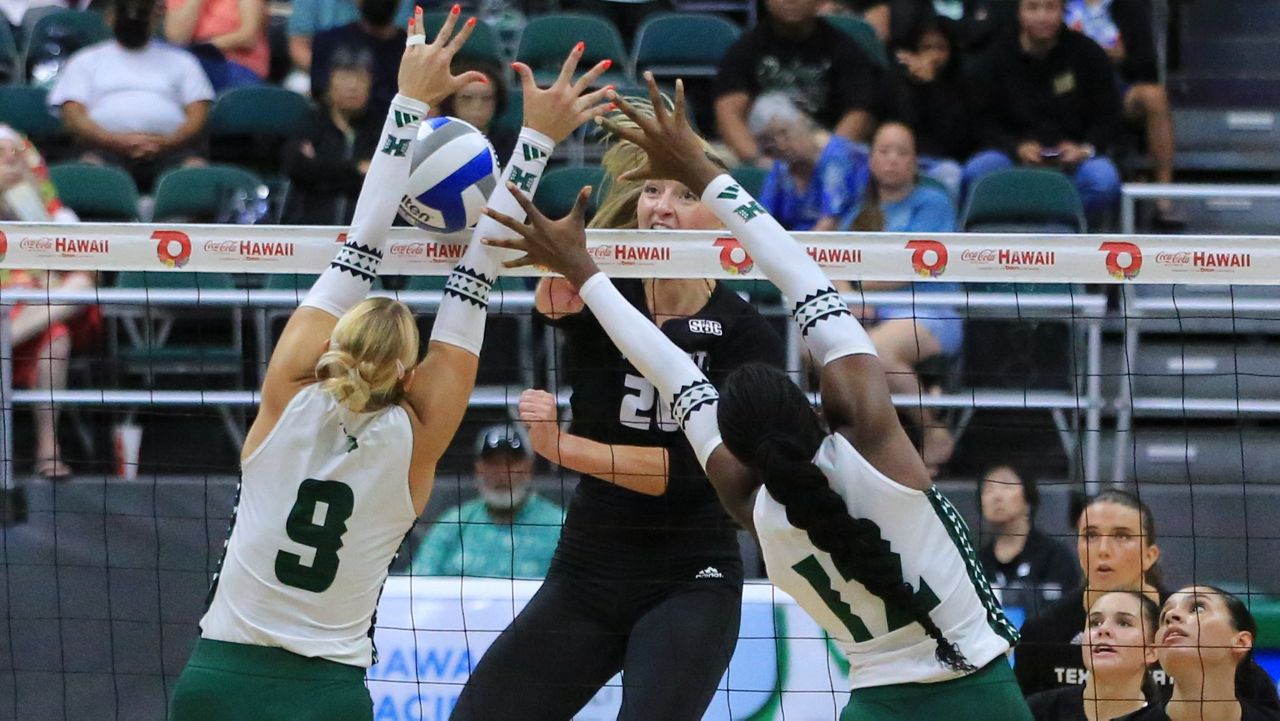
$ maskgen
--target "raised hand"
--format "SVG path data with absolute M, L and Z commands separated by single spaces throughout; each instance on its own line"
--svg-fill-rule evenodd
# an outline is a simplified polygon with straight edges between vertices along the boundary
M 601 60 L 574 83 L 573 75 L 585 49 L 584 43 L 579 42 L 568 55 L 556 80 L 549 88 L 542 89 L 537 86 L 532 69 L 522 63 L 513 63 L 512 67 L 520 77 L 523 94 L 524 125 L 549 137 L 557 143 L 562 142 L 577 128 L 607 109 L 606 95 L 613 87 L 607 86 L 593 92 L 585 92 L 613 64 L 611 59 Z
M 457 34 L 452 34 L 460 14 L 460 6 L 454 5 L 433 41 L 429 43 L 425 39 L 421 6 L 416 7 L 414 15 L 409 21 L 407 45 L 400 64 L 398 76 L 398 86 L 400 94 L 434 105 L 471 82 L 488 83 L 487 76 L 477 71 L 470 71 L 458 76 L 451 75 L 450 67 L 453 57 L 471 35 L 476 22 L 474 17 L 467 20 Z
M 562 219 L 553 221 L 540 213 L 515 185 L 509 183 L 507 187 L 526 214 L 527 222 L 522 222 L 490 208 L 483 209 L 486 215 L 517 234 L 518 238 L 508 239 L 486 238 L 482 240 L 486 245 L 525 252 L 525 256 L 503 263 L 508 269 L 540 264 L 559 273 L 577 288 L 599 270 L 586 250 L 585 209 L 592 187 L 587 185 L 580 191 L 571 212 Z
M 647 153 L 647 163 L 640 168 L 626 172 L 619 177 L 620 181 L 655 179 L 677 180 L 699 195 L 708 183 L 722 172 L 706 155 L 702 141 L 690 125 L 686 116 L 683 80 L 676 80 L 676 95 L 673 111 L 668 111 L 662 101 L 653 74 L 647 70 L 645 74 L 654 115 L 650 117 L 639 112 L 636 108 L 612 91 L 607 95 L 621 111 L 636 124 L 636 128 L 625 127 L 603 116 L 598 116 L 595 121 L 604 126 L 615 136 L 639 146 Z

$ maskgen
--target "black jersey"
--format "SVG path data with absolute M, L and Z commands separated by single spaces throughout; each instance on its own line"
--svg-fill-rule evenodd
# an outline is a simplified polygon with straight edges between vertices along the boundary
M 661 576 L 683 576 L 691 564 L 723 563 L 740 565 L 735 524 L 723 510 L 690 445 L 670 413 L 670 399 L 661 399 L 652 384 L 626 360 L 588 309 L 555 322 L 565 333 L 565 351 L 560 363 L 561 379 L 573 386 L 571 433 L 609 445 L 658 446 L 669 451 L 668 490 L 662 497 L 638 493 L 584 473 L 571 500 L 551 571 L 581 571 L 593 575 L 635 575 L 637 565 Z M 733 369 L 751 362 L 764 362 L 783 367 L 784 341 L 754 308 L 723 284 L 717 283 L 705 306 L 692 316 L 667 320 L 660 329 L 674 343 L 689 354 L 713 384 L 719 384 Z M 622 295 L 651 320 L 642 280 L 615 280 Z
M 1025 699 L 1035 721 L 1089 721 L 1084 712 L 1083 684 L 1078 686 L 1068 686 L 1031 695 Z
M 1240 701 L 1241 713 L 1241 721 L 1280 721 L 1280 711 L 1248 701 Z M 1150 706 L 1119 718 L 1114 721 L 1170 721 L 1169 717 L 1162 706 Z
M 1028 619 L 1020 630 L 1021 638 L 1015 652 L 1015 675 L 1024 694 L 1029 695 L 1066 686 L 1081 685 L 1085 682 L 1087 673 L 1083 665 L 1082 642 L 1087 614 L 1084 605 L 1084 587 L 1065 595 L 1039 615 Z M 1172 683 L 1158 667 L 1151 671 L 1152 679 L 1158 684 L 1166 685 Z M 1169 594 L 1162 589 L 1158 592 L 1162 600 Z

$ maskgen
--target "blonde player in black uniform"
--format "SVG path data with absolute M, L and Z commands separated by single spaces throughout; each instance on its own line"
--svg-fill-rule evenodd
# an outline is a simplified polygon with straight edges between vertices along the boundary
M 372 702 L 362 679 L 374 656 L 372 637 L 375 608 L 392 559 L 431 492 L 437 463 L 451 441 L 467 407 L 475 379 L 490 289 L 499 269 L 496 257 L 477 238 L 501 230 L 492 220 L 481 220 L 466 252 L 448 280 L 425 359 L 418 364 L 418 335 L 410 309 L 395 300 L 365 297 L 378 272 L 383 244 L 408 180 L 412 145 L 431 104 L 473 80 L 476 73 L 451 76 L 449 63 L 474 26 L 473 18 L 450 40 L 459 13 L 456 5 L 432 44 L 424 41 L 420 8 L 415 14 L 399 73 L 399 89 L 384 126 L 385 140 L 372 162 L 358 202 L 349 239 L 290 320 L 272 357 L 263 386 L 261 406 L 242 451 L 242 476 L 231 532 L 200 628 L 202 633 L 174 691 L 170 717 L 175 721 L 348 721 L 372 718 Z M 575 84 L 571 79 L 582 51 L 574 50 L 551 89 L 525 88 L 524 127 L 504 177 L 524 179 L 530 192 L 555 145 L 594 113 L 604 91 L 583 93 L 608 65 L 598 64 Z M 495 192 L 490 204 L 519 212 L 504 185 Z
M 940 718 L 1029 721 L 1030 717 L 1005 656 L 1016 636 L 986 582 L 960 516 L 932 484 L 922 462 L 899 423 L 873 344 L 816 264 L 758 203 L 705 155 L 684 114 L 683 87 L 678 83 L 674 114 L 657 105 L 654 119 L 636 113 L 624 100 L 615 100 L 639 128 L 610 128 L 648 152 L 648 164 L 631 175 L 636 178 L 675 178 L 700 195 L 795 306 L 792 313 L 821 372 L 823 415 L 833 432 L 827 432 L 802 392 L 782 372 L 758 364 L 738 370 L 725 381 L 723 399 L 696 366 L 624 300 L 586 252 L 580 202 L 571 217 L 553 222 L 530 210 L 527 225 L 490 209 L 490 214 L 523 238 L 487 242 L 528 253 L 510 265 L 537 262 L 557 270 L 580 289 L 580 295 L 617 345 L 672 404 L 672 415 L 685 431 L 729 513 L 759 536 L 771 580 L 794 598 L 834 639 L 849 660 L 852 691 L 842 721 Z M 656 100 L 658 90 L 649 76 L 650 94 Z
M 724 512 L 693 451 L 653 387 L 615 346 L 600 324 L 563 279 L 544 279 L 537 288 L 537 310 L 563 332 L 566 344 L 556 370 L 572 387 L 573 422 L 567 432 L 559 432 L 554 397 L 543 391 L 526 391 L 520 402 L 521 419 L 529 424 L 533 449 L 566 469 L 581 473 L 546 581 L 520 614 L 485 653 L 462 692 L 451 717 L 457 721 L 563 721 L 572 717 L 615 674 L 622 671 L 621 719 L 701 720 L 731 659 L 738 637 L 743 579 L 736 525 Z M 704 279 L 628 279 L 617 286 L 632 307 L 661 327 L 661 332 L 716 380 L 752 361 L 783 364 L 784 342 L 752 306 L 723 284 Z M 724 227 L 695 194 L 676 181 L 618 182 L 617 176 L 645 165 L 644 151 L 625 141 L 609 148 L 602 165 L 614 180 L 593 221 L 593 227 L 688 230 Z M 556 649 L 556 663 L 544 662 L 547 648 Z

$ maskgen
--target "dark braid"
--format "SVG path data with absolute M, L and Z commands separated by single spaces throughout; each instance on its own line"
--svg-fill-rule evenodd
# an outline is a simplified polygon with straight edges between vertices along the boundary
M 721 390 L 718 420 L 724 444 L 741 460 L 760 472 L 770 496 L 784 506 L 789 524 L 805 532 L 814 546 L 830 555 L 838 571 L 846 579 L 858 582 L 891 607 L 907 609 L 937 645 L 936 656 L 940 663 L 956 671 L 970 673 L 975 670 L 956 645 L 947 640 L 927 611 L 916 600 L 915 591 L 903 576 L 901 561 L 872 519 L 850 517 L 844 500 L 830 485 L 824 473 L 810 461 L 827 435 L 804 395 L 781 371 L 761 363 L 740 367 L 729 376 Z

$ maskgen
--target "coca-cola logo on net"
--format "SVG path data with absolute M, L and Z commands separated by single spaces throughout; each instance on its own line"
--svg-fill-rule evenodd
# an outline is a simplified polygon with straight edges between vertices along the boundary
M 599 259 L 612 259 L 614 256 L 614 250 L 613 246 L 603 245 L 588 245 L 587 250 L 588 253 L 591 257 Z
M 1155 259 L 1158 264 L 1177 270 L 1188 272 L 1222 272 L 1253 267 L 1251 253 L 1243 252 L 1217 252 L 1184 250 L 1182 251 L 1163 251 L 1156 254 Z
M 1007 269 L 1022 269 L 1050 267 L 1056 264 L 1056 255 L 1054 251 L 1031 249 L 987 248 L 985 249 L 967 249 L 961 252 L 961 261 L 976 264 L 998 266 Z
M 109 239 L 93 238 L 74 238 L 62 236 L 52 237 L 23 238 L 19 245 L 22 249 L 40 253 L 51 253 L 67 257 L 86 255 L 102 255 L 110 252 L 110 243 Z
M 233 254 L 237 252 L 238 248 L 238 242 L 233 240 L 226 240 L 224 241 L 206 241 L 203 247 L 204 251 L 209 253 L 228 254 Z
M 389 255 L 410 260 L 435 261 L 452 261 L 460 259 L 466 251 L 466 245 L 459 244 L 414 241 L 410 242 L 394 243 L 389 247 Z
M 226 240 L 209 240 L 204 243 L 203 250 L 211 255 L 226 256 L 233 256 L 248 260 L 270 260 L 293 257 L 295 253 L 295 246 L 293 242 L 273 241 Z

